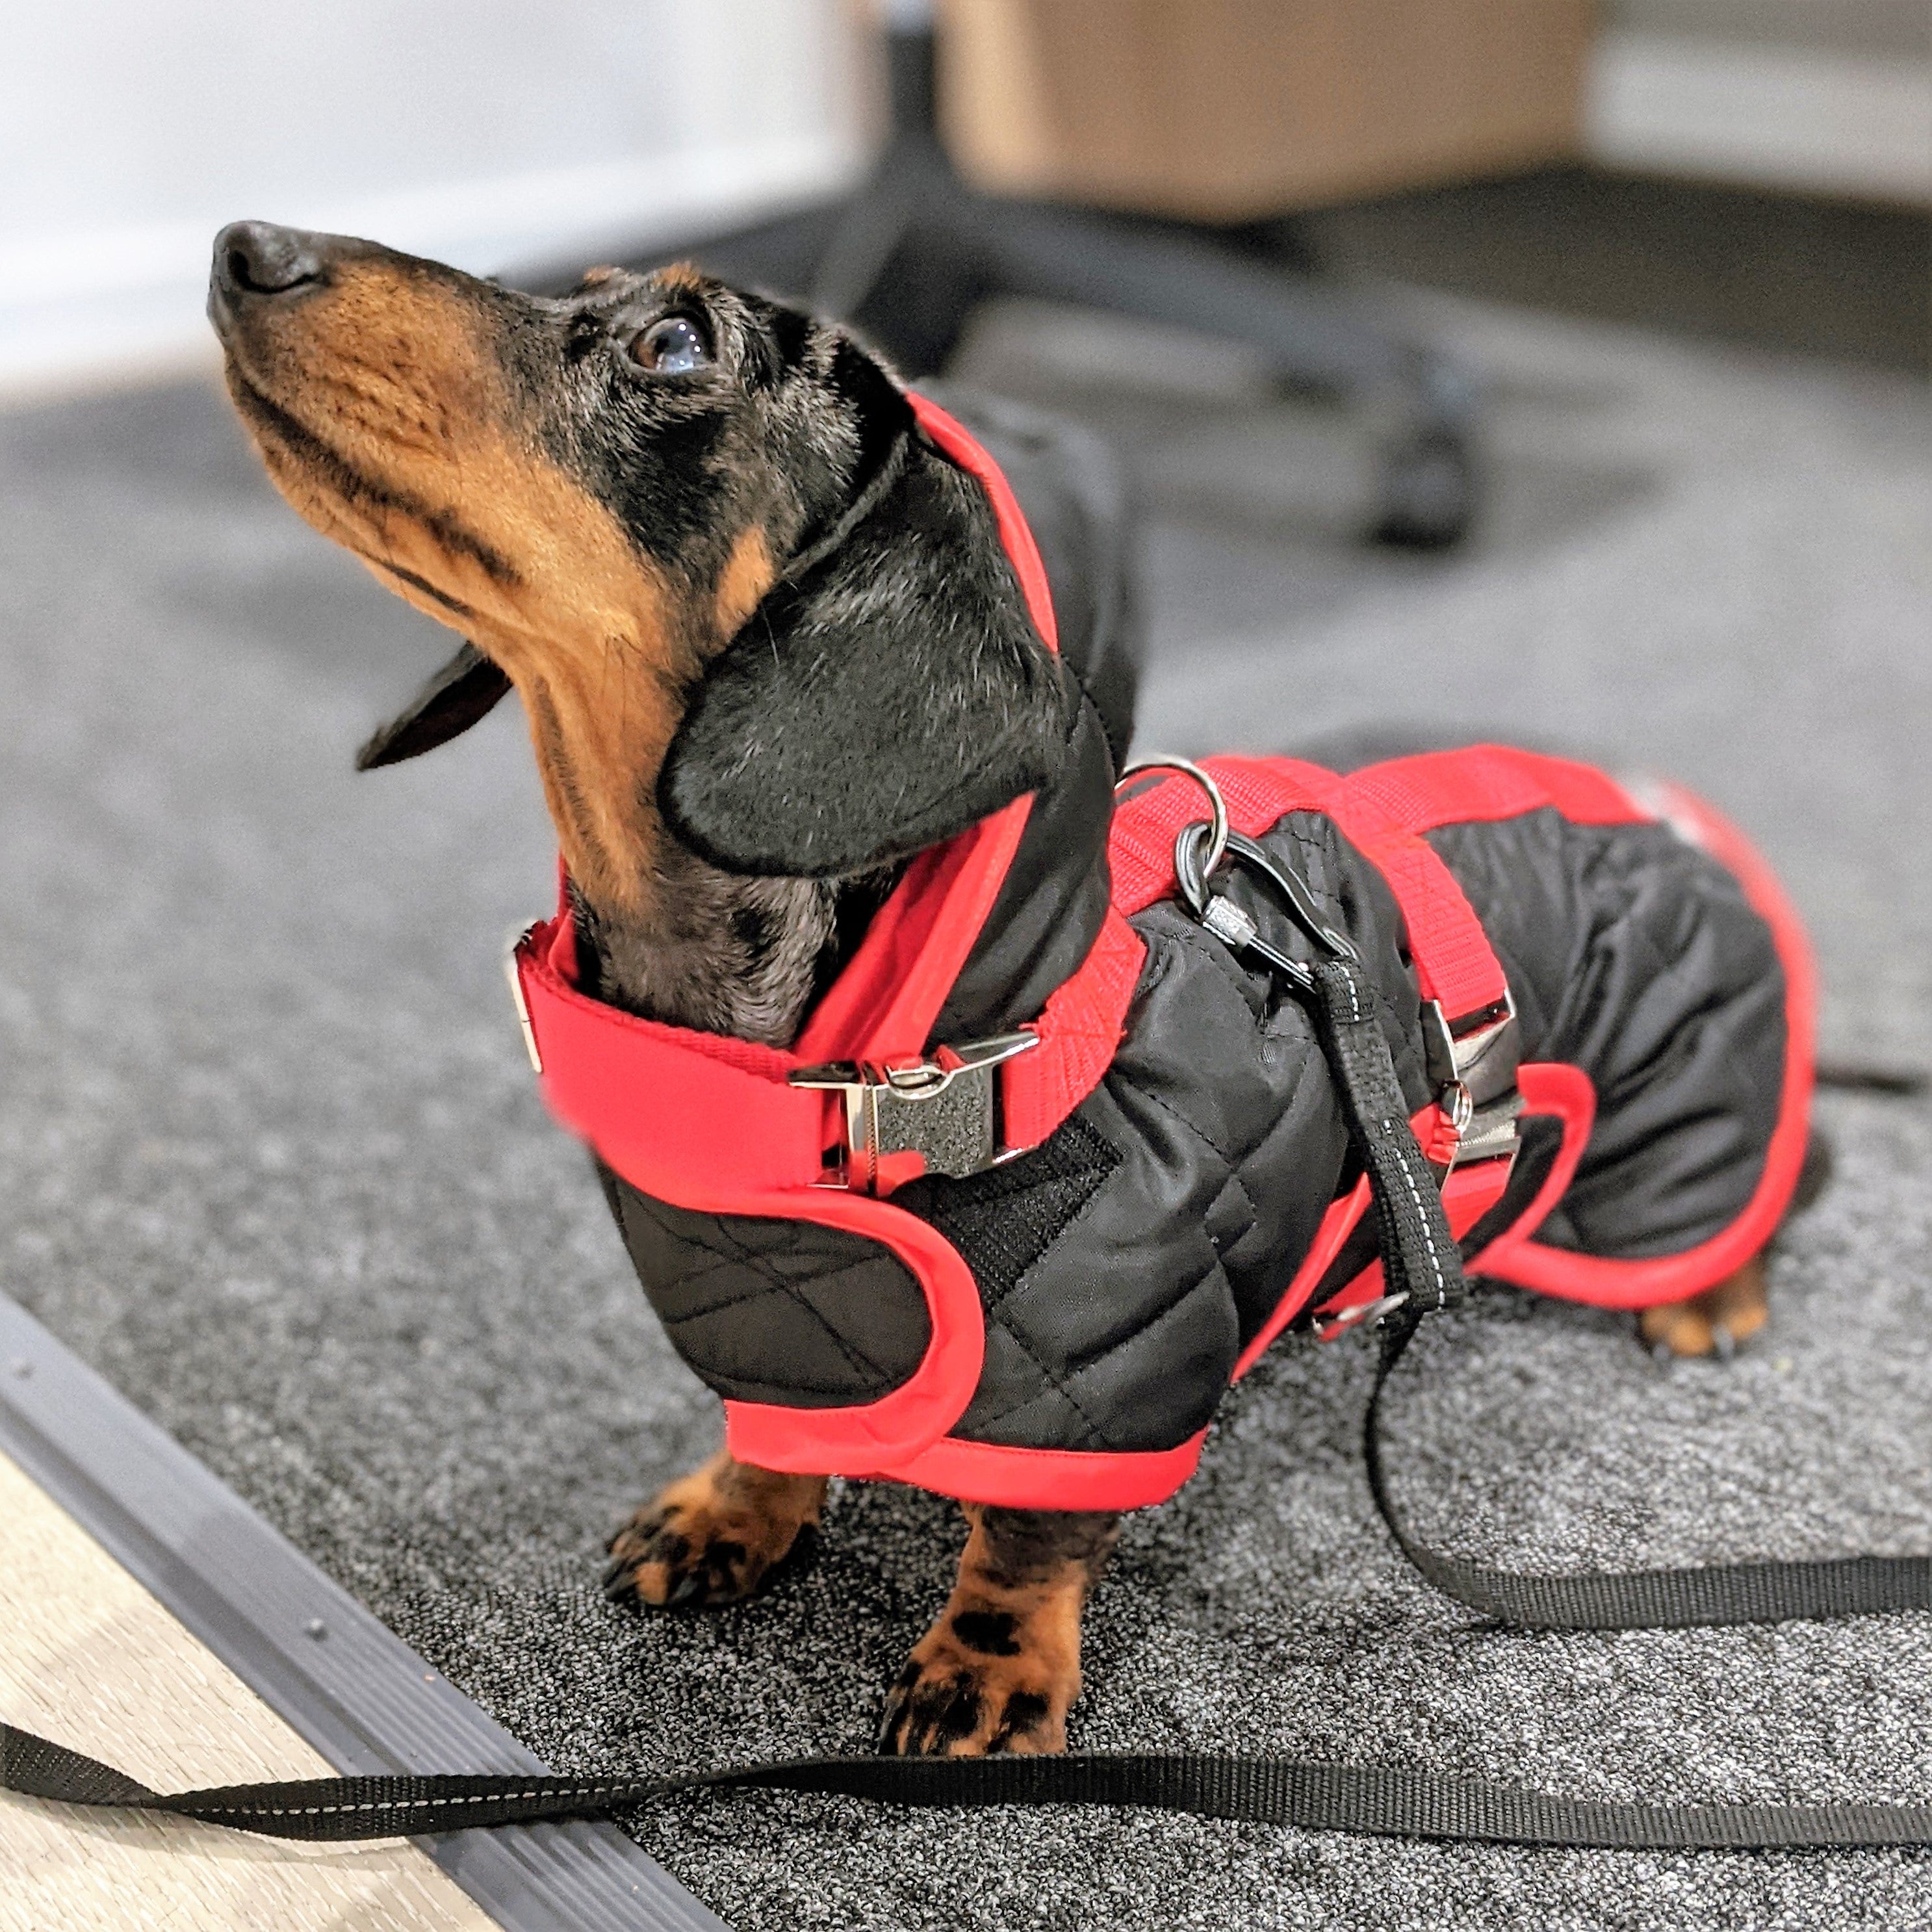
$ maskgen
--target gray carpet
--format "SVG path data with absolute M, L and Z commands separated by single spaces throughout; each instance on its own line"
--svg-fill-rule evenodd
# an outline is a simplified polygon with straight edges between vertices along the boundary
M 497 971 L 498 937 L 550 893 L 550 845 L 517 719 L 508 712 L 423 764 L 357 780 L 350 751 L 444 645 L 271 498 L 213 392 L 189 386 L 0 419 L 0 1286 L 27 1304 L 484 1706 L 560 1768 L 672 1766 L 865 1746 L 888 1677 L 942 1598 L 959 1532 L 946 1504 L 892 1488 L 844 1487 L 815 1562 L 740 1612 L 642 1621 L 608 1607 L 596 1589 L 600 1540 L 622 1513 L 712 1443 L 716 1408 L 655 1331 L 580 1155 L 543 1117 Z M 1144 481 L 1156 644 L 1142 743 L 1276 748 L 1368 722 L 1484 725 L 1650 761 L 1698 784 L 1761 837 L 1815 922 L 1829 983 L 1826 1043 L 1837 1054 L 1932 1062 L 1932 790 L 1922 776 L 1932 676 L 1932 407 L 1908 380 L 1681 347 L 1641 334 L 1439 304 L 1427 314 L 1490 378 L 1495 508 L 1480 542 L 1450 561 L 1370 556 L 1345 541 L 1360 464 L 1331 424 L 1262 396 L 1235 358 L 1192 344 L 1010 310 L 976 332 L 967 371 L 1081 404 L 1118 432 Z M 1370 1357 L 1361 1342 L 1277 1352 L 1228 1406 L 1193 1485 L 1132 1522 L 1094 1608 L 1077 1744 L 1282 1752 L 1486 1774 L 1607 1798 L 1932 1798 L 1932 1618 L 1723 1632 L 1522 1636 L 1482 1629 L 1408 1574 L 1372 1518 L 1354 1441 Z M 1395 1464 L 1420 1520 L 1468 1551 L 1525 1565 L 1631 1564 L 1932 1548 L 1932 1116 L 1918 1103 L 1830 1101 L 1842 1178 L 1778 1260 L 1772 1334 L 1733 1365 L 1654 1365 L 1618 1319 L 1526 1299 L 1487 1304 L 1419 1345 L 1394 1407 Z M 830 1800 L 694 1801 L 635 1823 L 640 1840 L 721 1914 L 744 1928 L 1784 1927 L 1932 1922 L 1932 1856 L 1562 1855 L 1356 1840 L 1132 1814 L 898 1815 Z

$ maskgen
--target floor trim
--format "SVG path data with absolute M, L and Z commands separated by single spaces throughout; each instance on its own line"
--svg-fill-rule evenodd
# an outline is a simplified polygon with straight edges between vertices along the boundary
M 232 1671 L 344 1774 L 548 1770 L 9 1297 L 0 1294 L 0 1447 Z M 614 1825 L 580 1822 L 439 1834 L 417 1840 L 456 1883 L 510 1932 L 730 1932 Z

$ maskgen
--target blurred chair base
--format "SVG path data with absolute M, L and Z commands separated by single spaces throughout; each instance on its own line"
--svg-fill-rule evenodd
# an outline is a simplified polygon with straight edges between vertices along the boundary
M 866 185 L 846 202 L 722 235 L 694 238 L 653 251 L 652 262 L 688 258 L 717 275 L 805 299 L 814 310 L 854 322 L 914 377 L 937 373 L 950 356 L 976 304 L 993 296 L 1022 296 L 1094 308 L 1229 338 L 1258 350 L 1283 388 L 1339 397 L 1364 423 L 1377 449 L 1378 488 L 1369 536 L 1384 544 L 1431 550 L 1456 544 L 1469 529 L 1478 496 L 1473 384 L 1445 358 L 1388 332 L 1364 302 L 1282 257 L 1278 224 L 1250 234 L 982 195 L 961 181 L 934 134 L 932 38 L 923 32 L 890 35 L 895 135 Z

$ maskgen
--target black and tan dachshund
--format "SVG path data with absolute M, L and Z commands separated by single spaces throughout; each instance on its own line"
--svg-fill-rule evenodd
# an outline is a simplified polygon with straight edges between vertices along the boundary
M 1060 680 L 1030 622 L 982 490 L 915 436 L 901 386 L 844 329 L 686 270 L 593 272 L 563 298 L 537 298 L 364 242 L 242 223 L 218 238 L 210 299 L 233 398 L 277 486 L 305 519 L 472 646 L 405 720 L 364 749 L 365 764 L 410 754 L 458 731 L 513 688 L 520 700 L 573 890 L 586 992 L 647 1017 L 782 1046 L 850 955 L 904 860 L 1042 783 L 1066 730 Z M 890 1692 L 882 1746 L 905 1753 L 1060 1750 L 1078 1688 L 1081 1610 L 1117 1534 L 1113 1515 L 964 1505 L 970 1530 L 952 1596 Z M 722 1451 L 642 1509 L 613 1543 L 613 1588 L 650 1605 L 716 1604 L 749 1594 L 820 1514 L 825 1480 L 755 1468 Z M 1740 1338 L 1763 1320 L 1762 1274 L 1756 1262 L 1706 1297 L 1646 1313 L 1646 1334 L 1686 1354 L 1708 1352 L 1717 1326 Z M 741 678 L 723 654 L 755 612 L 778 670 Z M 831 664 L 835 676 L 788 676 L 785 666 Z

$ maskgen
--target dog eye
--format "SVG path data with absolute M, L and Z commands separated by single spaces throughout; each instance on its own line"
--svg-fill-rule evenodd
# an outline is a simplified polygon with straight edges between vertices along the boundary
M 688 373 L 706 364 L 711 358 L 703 334 L 694 323 L 682 316 L 663 318 L 640 334 L 632 343 L 629 353 L 640 366 L 655 373 L 672 374 Z

